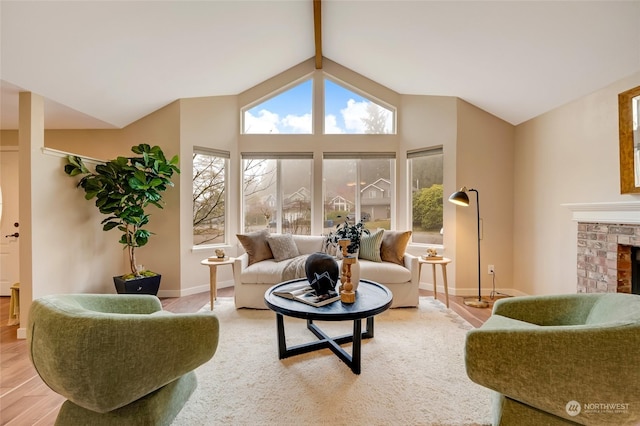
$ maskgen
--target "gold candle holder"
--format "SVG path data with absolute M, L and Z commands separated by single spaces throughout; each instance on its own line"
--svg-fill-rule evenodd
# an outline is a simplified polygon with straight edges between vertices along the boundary
M 342 262 L 341 275 L 340 298 L 343 303 L 354 303 L 356 297 L 351 280 L 351 265 L 355 263 L 357 259 L 352 256 L 348 256 L 347 249 L 351 242 L 349 239 L 340 239 L 338 242 L 342 250 L 343 258 Z

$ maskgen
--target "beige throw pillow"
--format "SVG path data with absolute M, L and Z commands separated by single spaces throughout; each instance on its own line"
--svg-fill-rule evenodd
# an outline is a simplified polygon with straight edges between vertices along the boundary
M 401 265 L 405 264 L 403 259 L 406 248 L 411 237 L 412 231 L 389 231 L 385 230 L 384 232 L 380 251 L 382 260 L 395 263 Z
M 300 255 L 298 248 L 291 234 L 276 234 L 267 237 L 267 241 L 272 252 L 274 260 L 278 262 L 295 257 Z
M 236 236 L 244 248 L 248 255 L 248 264 L 250 265 L 257 262 L 273 258 L 273 254 L 267 241 L 269 235 L 269 231 L 265 229 L 260 231 L 251 232 L 246 234 L 237 234 Z

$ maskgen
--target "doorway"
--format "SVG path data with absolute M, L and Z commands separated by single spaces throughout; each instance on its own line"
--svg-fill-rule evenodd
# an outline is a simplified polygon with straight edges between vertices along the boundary
M 18 205 L 19 199 L 18 176 L 18 147 L 3 147 L 0 151 L 0 263 L 0 296 L 10 296 L 10 286 L 19 281 L 19 210 Z

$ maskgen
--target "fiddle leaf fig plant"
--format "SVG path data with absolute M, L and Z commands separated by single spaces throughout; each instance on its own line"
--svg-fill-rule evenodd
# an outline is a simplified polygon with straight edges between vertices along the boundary
M 108 216 L 101 222 L 104 232 L 116 228 L 122 232 L 119 242 L 124 245 L 128 252 L 131 274 L 128 278 L 139 277 L 145 275 L 156 275 L 152 272 L 138 270 L 135 254 L 136 248 L 146 245 L 152 233 L 144 228 L 149 222 L 149 214 L 146 210 L 150 204 L 163 209 L 162 193 L 174 184 L 171 179 L 174 173 L 179 173 L 179 157 L 176 155 L 168 161 L 160 147 L 146 144 L 132 146 L 131 151 L 137 156 L 127 157 L 119 157 L 96 166 L 93 172 L 88 169 L 81 158 L 77 156 L 68 156 L 64 171 L 70 176 L 82 176 L 77 186 L 83 189 L 87 200 L 96 199 L 95 205 L 101 213 Z

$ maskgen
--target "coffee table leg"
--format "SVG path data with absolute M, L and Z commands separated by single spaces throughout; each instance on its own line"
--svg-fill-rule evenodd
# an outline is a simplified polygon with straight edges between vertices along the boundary
M 353 334 L 352 357 L 351 364 L 350 366 L 354 374 L 361 374 L 361 352 L 362 330 L 361 332 L 362 325 L 361 321 L 362 320 L 358 319 L 354 321 Z
M 307 327 L 320 341 L 302 344 L 287 348 L 284 327 L 284 318 L 282 314 L 276 313 L 278 346 L 279 359 L 283 359 L 293 356 L 321 349 L 328 348 L 344 362 L 349 366 L 354 374 L 361 374 L 361 354 L 362 350 L 361 345 L 362 340 L 374 337 L 374 317 L 368 317 L 366 320 L 366 330 L 362 332 L 362 319 L 354 320 L 353 327 L 353 333 L 346 335 L 332 338 L 324 332 L 311 320 L 307 320 Z M 348 354 L 340 345 L 352 342 L 352 353 Z
M 283 314 L 276 314 L 277 328 L 278 349 L 279 355 L 279 359 L 283 359 L 287 357 L 286 338 L 285 336 Z

